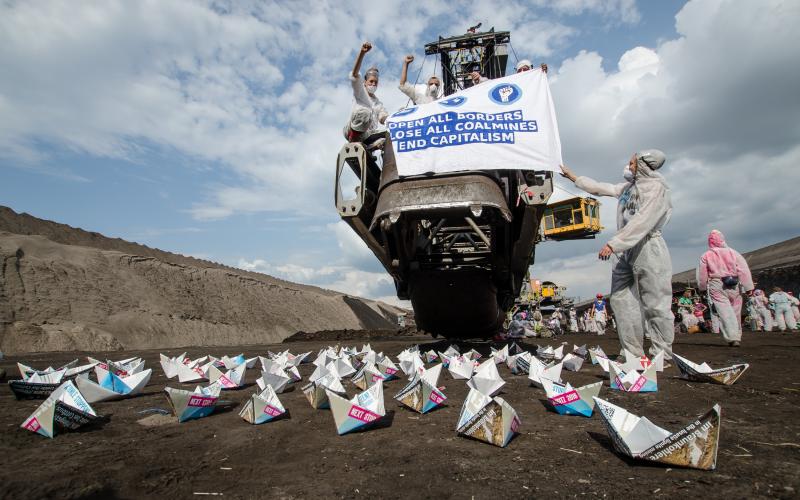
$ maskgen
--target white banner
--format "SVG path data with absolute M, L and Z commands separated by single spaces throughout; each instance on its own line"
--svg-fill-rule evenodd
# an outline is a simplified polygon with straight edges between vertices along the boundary
M 387 122 L 394 149 L 398 172 L 402 176 L 470 170 L 508 169 L 557 170 L 562 161 L 560 140 L 555 112 L 546 76 L 539 68 L 484 82 L 431 103 L 406 108 L 391 115 Z

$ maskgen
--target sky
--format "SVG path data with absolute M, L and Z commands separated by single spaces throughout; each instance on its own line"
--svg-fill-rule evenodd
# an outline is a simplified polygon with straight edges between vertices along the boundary
M 792 0 L 706 0 L 700 1 L 570 0 L 325 2 L 219 1 L 11 1 L 0 2 L 0 203 L 20 212 L 159 248 L 348 293 L 397 303 L 392 281 L 366 247 L 338 217 L 333 202 L 334 168 L 352 98 L 347 77 L 360 44 L 367 39 L 375 45 L 364 63 L 382 69 L 378 94 L 389 110 L 402 108 L 406 100 L 397 88 L 403 55 L 416 54 L 410 74 L 415 77 L 424 58 L 422 47 L 440 36 L 458 35 L 474 24 L 511 31 L 511 46 L 518 57 L 545 63 L 558 118 L 564 162 L 579 174 L 617 183 L 632 151 L 660 148 L 669 158 L 662 171 L 670 185 L 674 212 L 664 232 L 676 273 L 695 266 L 711 228 L 724 231 L 732 248 L 747 251 L 800 235 L 797 195 L 800 175 L 800 3 Z M 605 230 L 594 240 L 539 244 L 531 275 L 567 286 L 569 295 L 585 298 L 610 288 L 610 263 L 597 260 L 597 252 L 615 231 L 614 200 L 604 199 L 601 214 Z

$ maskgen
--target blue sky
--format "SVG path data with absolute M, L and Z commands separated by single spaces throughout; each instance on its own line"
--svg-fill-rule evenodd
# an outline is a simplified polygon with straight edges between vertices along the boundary
M 694 265 L 708 230 L 718 226 L 743 251 L 797 235 L 800 229 L 786 182 L 797 184 L 789 169 L 800 157 L 796 88 L 800 89 L 796 2 L 713 0 L 698 2 L 659 1 L 537 0 L 500 2 L 353 2 L 344 7 L 325 1 L 299 16 L 297 2 L 11 2 L 0 5 L 0 204 L 41 217 L 164 249 L 361 295 L 390 299 L 394 288 L 371 255 L 338 219 L 332 204 L 333 167 L 351 100 L 346 77 L 359 43 L 367 38 L 376 45 L 365 63 L 382 67 L 379 95 L 390 109 L 406 102 L 396 87 L 403 54 L 416 53 L 415 76 L 425 42 L 460 33 L 475 22 L 512 31 L 512 44 L 518 56 L 548 63 L 566 162 L 578 172 L 616 180 L 631 150 L 656 146 L 668 152 L 676 209 L 667 235 L 676 272 Z M 607 290 L 609 269 L 594 256 L 613 228 L 613 203 L 607 201 L 602 212 L 607 234 L 596 241 L 541 245 L 533 275 L 565 283 L 576 296 Z M 737 106 L 760 126 L 742 136 Z M 750 166 L 759 164 L 760 186 L 751 186 Z

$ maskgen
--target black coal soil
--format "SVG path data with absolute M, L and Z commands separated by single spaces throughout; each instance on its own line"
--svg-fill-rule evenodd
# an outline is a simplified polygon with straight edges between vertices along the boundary
M 678 337 L 674 351 L 692 360 L 718 366 L 747 361 L 752 368 L 732 387 L 681 381 L 674 366 L 659 375 L 659 392 L 646 394 L 624 394 L 610 391 L 606 382 L 600 396 L 674 431 L 718 402 L 722 408 L 721 438 L 716 471 L 702 471 L 649 465 L 629 460 L 614 452 L 598 414 L 591 418 L 560 416 L 543 405 L 544 392 L 529 385 L 526 376 L 513 376 L 503 364 L 499 372 L 507 382 L 502 395 L 517 411 L 522 421 L 520 432 L 505 449 L 457 436 L 454 428 L 467 387 L 444 371 L 441 382 L 448 398 L 446 406 L 422 416 L 406 409 L 391 398 L 404 385 L 401 379 L 386 383 L 387 426 L 338 437 L 330 411 L 312 409 L 298 387 L 279 396 L 290 417 L 258 426 L 249 425 L 237 415 L 243 401 L 254 392 L 258 369 L 248 370 L 246 389 L 225 392 L 221 398 L 237 405 L 233 409 L 182 424 L 146 410 L 169 407 L 162 388 L 182 385 L 164 378 L 156 351 L 97 353 L 78 352 L 37 354 L 0 361 L 9 374 L 16 375 L 15 361 L 43 368 L 90 355 L 115 359 L 141 355 L 155 372 L 143 395 L 128 400 L 94 404 L 95 411 L 111 418 L 103 427 L 58 435 L 51 440 L 22 429 L 20 425 L 41 401 L 16 401 L 8 388 L 0 392 L 0 452 L 4 458 L 0 473 L 0 498 L 82 498 L 203 497 L 213 494 L 231 498 L 440 498 L 594 497 L 711 498 L 795 497 L 800 487 L 800 428 L 797 417 L 800 398 L 800 335 L 745 333 L 742 348 L 727 348 L 718 337 L 704 334 Z M 197 347 L 186 348 L 191 356 L 232 354 L 266 355 L 267 350 L 317 351 L 331 340 L 307 340 L 281 344 L 226 349 Z M 360 346 L 362 336 L 376 349 L 394 356 L 416 342 L 423 349 L 444 349 L 447 344 L 419 336 L 374 340 L 375 333 L 349 334 L 343 344 Z M 598 344 L 610 355 L 619 351 L 614 336 L 569 335 L 547 343 Z M 577 386 L 603 379 L 602 368 L 588 364 L 579 373 L 564 372 L 563 378 Z M 460 345 L 489 355 L 488 342 Z M 301 373 L 306 379 L 314 366 L 302 365 Z M 352 384 L 344 384 L 351 396 L 357 391 Z M 176 356 L 184 349 L 164 352 Z

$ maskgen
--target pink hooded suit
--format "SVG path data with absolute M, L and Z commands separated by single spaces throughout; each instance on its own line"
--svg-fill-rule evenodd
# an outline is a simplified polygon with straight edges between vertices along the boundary
M 708 291 L 710 299 L 713 303 L 720 320 L 720 329 L 726 341 L 730 342 L 741 340 L 742 329 L 741 325 L 742 291 L 747 292 L 754 288 L 749 267 L 745 259 L 737 252 L 726 245 L 724 236 L 719 230 L 713 230 L 709 235 L 708 240 L 709 250 L 704 253 L 700 260 L 698 271 L 698 282 L 700 290 Z M 738 279 L 738 284 L 730 287 L 724 285 L 723 281 L 724 277 L 734 277 Z

